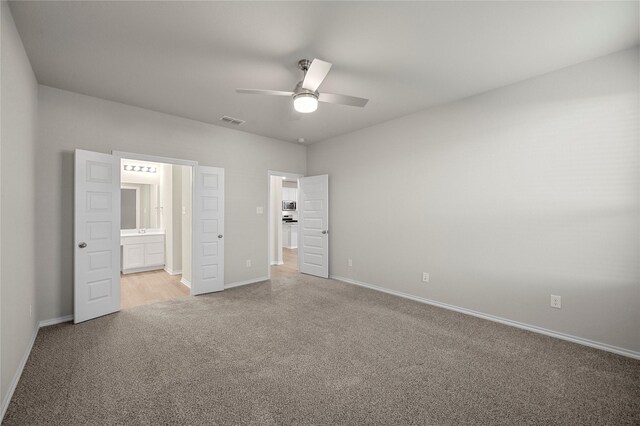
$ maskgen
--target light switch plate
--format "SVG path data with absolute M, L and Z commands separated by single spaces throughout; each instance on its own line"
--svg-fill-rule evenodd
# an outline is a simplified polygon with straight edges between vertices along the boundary
M 256 214 L 263 214 L 263 208 L 262 206 L 258 206 L 257 208 L 256 206 Z

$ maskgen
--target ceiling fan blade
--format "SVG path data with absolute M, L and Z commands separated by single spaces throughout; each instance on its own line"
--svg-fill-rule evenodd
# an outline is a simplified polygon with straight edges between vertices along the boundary
M 238 88 L 235 92 L 242 94 L 256 94 L 263 95 L 286 96 L 292 96 L 293 92 L 280 91 L 274 90 L 252 89 L 244 89 Z
M 332 64 L 318 59 L 314 59 L 308 69 L 306 73 L 302 84 L 302 88 L 313 91 L 315 92 L 323 81 L 327 75 L 332 65 Z
M 320 93 L 318 100 L 321 102 L 331 103 L 359 107 L 364 107 L 369 100 L 368 99 L 351 96 L 338 94 L 324 93 Z

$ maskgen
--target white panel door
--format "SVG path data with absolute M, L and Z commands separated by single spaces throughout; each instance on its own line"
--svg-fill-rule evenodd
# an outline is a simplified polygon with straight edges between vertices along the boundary
M 328 234 L 329 230 L 328 219 L 328 175 L 321 175 L 317 176 L 298 178 L 298 228 L 298 239 L 299 268 L 300 272 L 321 277 L 328 278 L 328 269 L 329 241 Z
M 81 150 L 75 150 L 75 209 L 74 260 L 74 322 L 77 323 L 115 312 L 120 310 L 120 164 L 120 160 L 111 155 Z
M 193 249 L 192 260 L 193 264 L 192 275 L 192 294 L 195 295 L 224 290 L 224 169 L 220 168 L 204 166 L 194 166 L 194 175 L 193 221 Z

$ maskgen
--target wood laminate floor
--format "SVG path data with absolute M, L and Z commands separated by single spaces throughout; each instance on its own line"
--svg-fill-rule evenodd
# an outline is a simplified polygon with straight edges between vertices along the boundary
M 174 299 L 190 295 L 190 289 L 180 282 L 182 275 L 171 275 L 162 270 L 121 275 L 121 309 L 125 309 Z
M 298 249 L 293 249 L 283 248 L 283 265 L 277 265 L 271 267 L 271 274 L 272 278 L 277 278 L 281 277 L 294 275 L 298 274 Z

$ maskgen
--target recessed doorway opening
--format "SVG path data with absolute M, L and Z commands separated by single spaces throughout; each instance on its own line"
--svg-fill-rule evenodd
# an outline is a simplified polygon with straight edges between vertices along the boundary
M 298 198 L 297 192 L 298 180 L 302 175 L 293 173 L 269 171 L 269 226 L 269 276 L 274 278 L 297 274 L 299 270 L 298 261 Z
M 192 189 L 192 166 L 186 165 L 145 161 L 122 157 L 120 166 L 121 182 L 121 294 L 121 310 L 191 295 Z
M 75 149 L 74 178 L 74 324 L 119 311 L 121 307 L 121 275 L 162 269 L 169 274 L 176 274 L 178 262 L 184 252 L 164 241 L 166 229 L 173 220 L 169 218 L 169 211 L 177 210 L 175 217 L 180 219 L 183 207 L 191 207 L 191 234 L 191 242 L 186 244 L 191 250 L 191 261 L 185 263 L 191 267 L 190 294 L 197 295 L 224 290 L 224 168 L 200 165 L 193 161 L 115 151 L 109 154 Z M 143 188 L 144 182 L 129 182 L 129 188 L 121 186 L 122 171 L 156 174 L 160 165 L 142 165 L 142 163 L 166 163 L 161 167 L 188 166 L 191 178 L 191 203 L 166 203 L 163 208 L 159 189 Z M 125 213 L 121 208 L 123 196 L 130 209 Z M 156 194 L 147 200 L 141 198 L 143 193 Z M 142 162 L 138 165 L 126 164 L 126 160 Z M 126 216 L 125 229 L 121 228 L 122 216 Z M 174 259 L 174 264 L 169 260 L 171 255 Z M 180 268 L 185 267 L 181 259 Z M 130 189 L 134 192 L 121 192 Z

